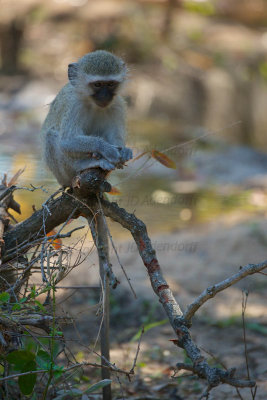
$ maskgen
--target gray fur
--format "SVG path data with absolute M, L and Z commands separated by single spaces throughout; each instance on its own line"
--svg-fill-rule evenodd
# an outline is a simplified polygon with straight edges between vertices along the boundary
M 86 80 L 86 73 L 100 75 L 100 72 L 107 74 L 109 61 L 112 60 L 109 69 L 110 75 L 121 73 L 124 66 L 123 61 L 107 52 L 99 51 L 84 56 L 75 66 L 69 69 L 70 82 L 62 88 L 51 105 L 47 116 L 42 127 L 42 135 L 44 142 L 44 156 L 47 164 L 61 185 L 65 187 L 70 186 L 74 177 L 81 171 L 88 168 L 98 167 L 110 171 L 132 158 L 132 150 L 125 148 L 126 129 L 125 124 L 125 103 L 120 95 L 116 95 L 111 103 L 106 108 L 101 108 L 96 105 L 90 96 L 92 94 Z M 82 59 L 83 69 L 78 66 Z M 117 69 L 120 62 L 121 70 Z M 100 53 L 100 58 L 94 53 Z

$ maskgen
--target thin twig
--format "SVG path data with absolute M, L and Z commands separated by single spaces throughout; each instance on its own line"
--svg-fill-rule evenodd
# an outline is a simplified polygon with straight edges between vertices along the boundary
M 109 258 L 106 252 L 105 246 L 103 246 L 103 242 L 101 245 L 101 238 L 98 238 L 98 234 L 97 221 L 93 220 L 90 226 L 91 230 L 91 233 L 98 253 L 99 259 L 100 260 L 107 275 L 109 279 L 109 283 L 112 288 L 115 289 L 120 282 L 115 275 L 112 269 L 112 266 L 110 262 L 109 263 Z M 97 218 L 99 216 L 96 216 L 96 220 Z
M 16 186 L 14 185 L 11 186 L 6 188 L 0 195 L 0 201 L 2 200 L 16 189 Z
M 108 364 L 110 365 L 104 365 L 103 364 L 103 368 L 110 370 L 110 371 L 123 374 L 127 376 L 132 375 L 135 373 L 130 371 L 125 371 L 121 369 L 110 363 Z M 64 372 L 67 372 L 75 368 L 77 368 L 85 366 L 91 366 L 99 368 L 101 368 L 102 366 L 101 364 L 94 363 L 88 362 L 83 362 L 71 366 L 65 369 Z
M 198 309 L 208 300 L 213 297 L 218 293 L 233 285 L 242 279 L 249 275 L 255 274 L 255 273 L 259 272 L 267 267 L 267 260 L 263 262 L 258 264 L 248 264 L 244 267 L 240 267 L 240 271 L 239 272 L 216 284 L 207 288 L 196 298 L 192 304 L 190 304 L 184 314 L 184 318 L 188 321 L 190 321 Z
M 121 262 L 116 248 L 109 230 L 104 213 L 102 207 L 98 194 L 97 197 L 99 206 L 103 219 L 108 235 L 114 251 L 116 255 L 118 262 L 125 276 L 131 290 L 135 298 L 136 300 L 137 298 L 137 296 L 130 281 L 130 279 L 127 274 L 126 271 Z
M 135 357 L 133 363 L 132 367 L 130 371 L 130 372 L 134 373 L 134 371 L 136 364 L 137 360 L 140 350 L 140 348 L 142 337 L 144 333 L 144 327 L 143 325 L 141 332 L 140 337 L 139 339 L 137 348 Z
M 244 349 L 246 366 L 247 374 L 248 379 L 250 380 L 249 362 L 248 357 L 247 341 L 246 334 L 245 314 L 247 305 L 248 297 L 248 291 L 244 291 L 243 289 L 242 296 L 242 323 L 243 335 Z M 255 388 L 250 388 L 251 393 L 252 397 L 252 400 L 256 399 L 255 398 L 257 387 L 256 385 Z
M 29 375 L 43 373 L 48 372 L 48 370 L 38 370 L 34 371 L 31 371 L 20 373 L 15 374 L 11 375 L 1 378 L 0 377 L 0 381 L 4 381 L 13 379 L 19 377 L 27 375 Z

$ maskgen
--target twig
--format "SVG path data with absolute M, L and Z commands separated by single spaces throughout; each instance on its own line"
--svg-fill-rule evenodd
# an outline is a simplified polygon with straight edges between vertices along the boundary
M 209 350 L 208 350 L 202 346 L 200 346 L 201 350 L 202 350 L 212 357 L 216 362 L 221 364 L 224 369 L 227 370 L 227 367 L 223 361 L 216 356 Z M 235 389 L 238 396 L 241 400 L 244 400 L 238 388 L 236 387 Z
M 184 317 L 189 323 L 198 309 L 208 300 L 213 297 L 218 293 L 233 285 L 245 277 L 259 272 L 267 267 L 267 260 L 263 262 L 258 264 L 248 264 L 244 267 L 240 267 L 240 271 L 225 280 L 207 288 L 196 298 L 192 304 L 190 304 L 184 314 Z
M 187 369 L 202 378 L 206 379 L 210 387 L 218 386 L 221 383 L 227 383 L 236 387 L 251 387 L 255 386 L 255 381 L 241 380 L 233 378 L 234 370 L 224 371 L 218 368 L 209 366 L 206 359 L 204 358 L 199 349 L 192 339 L 188 327 L 188 322 L 184 317 L 179 305 L 176 301 L 169 286 L 162 275 L 159 263 L 156 257 L 155 251 L 152 247 L 151 242 L 148 236 L 145 224 L 137 218 L 134 214 L 130 214 L 116 204 L 102 200 L 102 207 L 105 215 L 117 222 L 130 231 L 136 243 L 141 257 L 149 275 L 152 287 L 154 291 L 159 298 L 163 306 L 176 335 L 177 339 L 173 340 L 174 344 L 184 349 L 193 363 Z M 261 269 L 265 268 L 267 264 L 262 264 Z M 257 272 L 257 267 L 254 272 L 250 271 L 250 273 Z
M 48 372 L 48 370 L 37 370 L 35 371 L 31 371 L 15 374 L 3 377 L 4 378 L 0 378 L 0 381 L 4 381 L 13 379 L 19 377 L 27 375 L 29 375 L 43 373 Z
M 58 232 L 54 235 L 49 236 L 48 240 L 51 241 L 56 240 L 54 239 L 59 239 L 71 237 L 72 233 L 78 230 L 80 230 L 86 227 L 85 226 L 85 225 L 81 226 L 80 226 L 73 229 L 72 230 L 65 234 L 59 234 L 59 232 Z M 60 231 L 62 230 L 61 228 Z
M 204 391 L 200 397 L 199 400 L 206 399 L 208 399 L 210 394 L 210 392 L 212 388 L 209 386 L 204 390 Z
M 131 290 L 135 298 L 136 300 L 137 298 L 137 296 L 132 285 L 128 276 L 121 262 L 116 248 L 109 230 L 104 213 L 102 207 L 98 194 L 97 196 L 98 204 L 102 215 L 104 224 L 108 235 L 111 242 L 112 246 L 117 258 L 119 264 L 125 276 Z
M 132 367 L 130 371 L 132 373 L 134 373 L 134 371 L 136 364 L 137 360 L 140 350 L 140 348 L 142 337 L 144 333 L 144 325 L 142 328 L 141 334 L 139 339 L 137 348 L 135 357 L 133 363 Z
M 16 189 L 16 187 L 17 186 L 13 185 L 9 187 L 4 190 L 0 195 L 0 201 L 2 200 Z
M 110 370 L 110 371 L 123 374 L 127 376 L 132 375 L 135 373 L 130 371 L 125 371 L 121 369 L 110 363 L 108 364 L 110 365 L 104 365 L 103 364 L 103 368 Z M 83 362 L 71 366 L 65 369 L 64 372 L 67 372 L 75 368 L 86 366 L 91 366 L 99 368 L 101 368 L 102 366 L 101 364 L 87 362 Z
M 248 358 L 247 341 L 246 334 L 245 315 L 247 305 L 248 297 L 248 291 L 244 291 L 243 289 L 242 296 L 242 323 L 243 335 L 244 349 L 246 366 L 247 372 L 247 376 L 250 381 L 249 361 Z M 257 386 L 255 386 L 254 391 L 253 388 L 250 388 L 250 389 L 252 397 L 253 400 L 255 399 L 256 392 L 257 390 Z
M 44 185 L 42 185 L 38 187 L 37 187 L 32 184 L 30 184 L 31 188 L 27 187 L 18 187 L 17 185 L 16 190 L 24 190 L 28 191 L 33 192 L 36 190 L 41 190 L 45 193 L 47 194 L 48 193 L 47 189 L 44 188 Z
M 108 259 L 105 249 L 105 247 L 101 244 L 97 235 L 97 225 L 95 220 L 92 220 L 90 226 L 92 235 L 95 245 L 97 249 L 99 260 L 101 260 L 105 272 L 109 278 L 109 283 L 112 288 L 115 289 L 120 282 L 115 275 L 112 269 L 112 266 Z

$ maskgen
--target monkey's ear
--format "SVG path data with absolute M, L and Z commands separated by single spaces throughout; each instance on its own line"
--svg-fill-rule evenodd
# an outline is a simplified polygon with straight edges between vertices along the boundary
M 68 65 L 68 76 L 70 83 L 74 86 L 75 86 L 78 74 L 78 65 L 77 63 L 73 63 Z

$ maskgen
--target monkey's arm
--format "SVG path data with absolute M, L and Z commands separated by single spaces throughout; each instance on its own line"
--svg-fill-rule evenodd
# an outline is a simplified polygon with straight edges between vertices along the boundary
M 94 152 L 100 155 L 111 163 L 115 165 L 120 162 L 121 156 L 120 151 L 116 146 L 106 142 L 105 140 L 99 137 L 81 135 L 77 135 L 73 139 L 67 138 L 62 138 L 60 142 L 60 146 L 62 151 L 69 157 L 76 159 L 85 158 L 87 154 L 88 158 L 90 158 Z
M 103 137 L 110 143 L 116 146 L 120 153 L 120 164 L 123 164 L 129 160 L 133 158 L 132 149 L 125 147 L 125 139 L 127 135 L 126 124 L 126 105 L 124 100 L 120 96 L 117 99 L 117 104 L 119 104 L 119 107 L 115 107 L 111 124 L 107 125 L 104 134 L 103 132 Z

